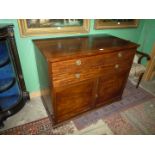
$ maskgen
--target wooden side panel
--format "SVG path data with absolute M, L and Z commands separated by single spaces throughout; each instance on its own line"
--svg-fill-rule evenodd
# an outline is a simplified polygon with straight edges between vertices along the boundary
M 39 79 L 39 85 L 41 92 L 41 97 L 45 107 L 47 111 L 50 115 L 54 115 L 53 104 L 53 96 L 54 98 L 53 93 L 51 77 L 51 65 L 47 62 L 45 58 L 41 53 L 37 47 L 35 49 L 35 55 L 37 67 L 37 71 Z

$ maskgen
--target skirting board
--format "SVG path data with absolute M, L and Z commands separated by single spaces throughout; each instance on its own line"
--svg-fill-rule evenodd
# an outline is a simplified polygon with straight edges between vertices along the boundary
M 49 93 L 49 90 L 47 89 L 42 89 L 44 90 L 40 90 L 35 92 L 31 92 L 30 95 L 30 99 L 37 97 L 39 97 L 44 94 L 44 95 Z

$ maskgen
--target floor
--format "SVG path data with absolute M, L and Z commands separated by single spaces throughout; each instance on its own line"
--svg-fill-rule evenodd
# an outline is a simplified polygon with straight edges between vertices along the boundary
M 41 98 L 39 97 L 34 97 L 36 98 L 32 98 L 29 102 L 27 102 L 23 109 L 11 117 L 8 118 L 4 123 L 5 127 L 1 129 L 0 130 L 0 131 L 4 130 L 20 125 L 30 122 L 41 119 L 42 118 L 47 117 L 47 114 L 42 102 Z
M 143 81 L 141 85 L 141 87 L 149 91 L 150 93 L 155 94 L 155 79 L 154 81 L 146 82 L 148 81 Z
M 47 117 L 47 114 L 45 109 L 39 96 L 35 98 L 31 99 L 31 101 L 27 102 L 27 103 L 23 109 L 19 112 L 13 116 L 9 118 L 4 122 L 5 126 L 2 130 L 1 128 L 0 131 L 2 131 L 13 127 L 37 120 L 41 119 L 42 118 Z M 97 132 L 100 132 L 101 128 L 109 132 L 106 134 L 111 134 L 113 133 L 109 130 L 108 129 L 107 125 L 102 122 L 99 121 L 94 127 L 94 124 L 91 128 L 91 125 L 88 129 L 80 131 L 79 135 L 80 134 L 97 134 Z M 155 95 L 155 81 L 150 81 L 148 82 L 141 82 L 141 83 L 140 87 L 144 88 L 146 90 L 154 95 Z M 149 103 L 154 102 L 154 100 L 153 100 Z M 133 80 L 132 82 L 135 84 L 135 83 Z M 127 113 L 124 115 L 128 115 Z M 78 134 L 77 132 L 76 134 Z

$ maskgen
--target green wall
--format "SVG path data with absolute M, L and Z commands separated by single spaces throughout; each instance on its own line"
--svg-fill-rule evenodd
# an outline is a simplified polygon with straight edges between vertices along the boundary
M 48 38 L 52 38 L 66 36 L 71 36 L 75 34 L 69 35 L 53 35 L 49 36 L 33 37 L 20 37 L 20 31 L 19 33 L 18 23 L 16 19 L 0 19 L 0 24 L 3 23 L 7 23 L 14 24 L 15 28 L 14 29 L 15 33 L 15 37 L 19 54 L 20 59 L 24 77 L 26 85 L 27 90 L 30 92 L 38 91 L 40 88 L 38 73 L 36 61 L 35 50 L 35 48 L 32 42 L 32 39 Z M 97 34 L 108 33 L 137 43 L 139 42 L 140 44 L 142 41 L 143 35 L 141 35 L 141 32 L 145 33 L 144 32 L 144 25 L 146 25 L 146 21 L 144 20 L 140 20 L 139 25 L 137 28 L 119 29 L 100 30 L 95 30 L 93 29 L 94 25 L 94 20 L 90 20 L 91 24 L 90 25 L 90 30 L 89 34 Z M 38 59 L 37 62 L 38 64 Z
M 140 49 L 140 50 L 145 52 L 146 53 L 150 53 L 153 47 L 153 45 L 155 42 L 155 19 L 147 19 L 149 20 L 144 20 L 144 21 L 143 25 L 144 24 L 140 35 L 138 43 L 141 44 Z

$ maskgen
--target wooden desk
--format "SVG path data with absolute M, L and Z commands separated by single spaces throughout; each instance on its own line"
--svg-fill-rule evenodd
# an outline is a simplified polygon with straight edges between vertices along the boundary
M 104 106 L 118 100 L 120 100 L 125 86 L 135 53 L 138 46 L 137 44 L 115 37 L 107 35 L 89 35 L 91 36 L 77 37 L 71 37 L 51 39 L 41 40 L 34 40 L 34 43 L 40 51 L 43 58 L 43 64 L 38 64 L 44 66 L 44 71 L 48 71 L 39 75 L 46 76 L 49 83 L 49 94 L 44 95 L 42 96 L 47 106 L 48 110 L 52 116 L 54 125 L 56 125 L 60 123 L 70 119 L 83 113 L 89 111 L 98 107 Z

